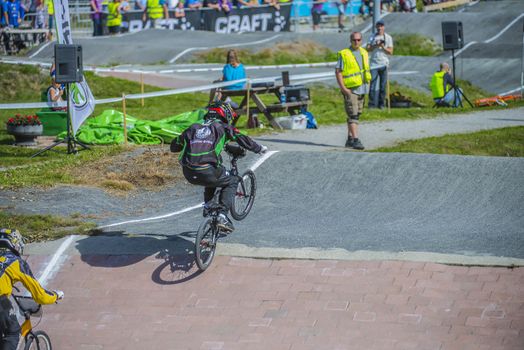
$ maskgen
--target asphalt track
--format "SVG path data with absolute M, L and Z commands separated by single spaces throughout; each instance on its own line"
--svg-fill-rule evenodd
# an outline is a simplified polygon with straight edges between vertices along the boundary
M 221 253 L 236 256 L 321 258 L 368 259 L 388 258 L 486 265 L 524 265 L 524 186 L 524 159 L 516 158 L 353 152 L 343 149 L 345 125 L 295 133 L 291 132 L 264 136 L 258 140 L 277 152 L 256 168 L 258 183 L 257 199 L 253 211 L 244 221 L 237 223 L 237 230 L 221 242 Z M 190 249 L 201 217 L 200 210 L 183 211 L 201 204 L 201 189 L 184 183 L 158 191 L 139 191 L 126 197 L 112 196 L 99 189 L 70 186 L 61 186 L 47 190 L 28 189 L 0 192 L 0 206 L 17 212 L 64 215 L 81 214 L 95 219 L 107 236 L 79 241 L 77 249 L 86 254 L 158 252 L 165 243 L 177 251 Z M 390 144 L 403 139 L 409 134 L 414 138 L 524 124 L 522 109 L 480 112 L 451 118 L 439 118 L 420 122 L 368 123 L 362 125 L 362 130 L 369 133 L 362 138 L 372 148 Z M 252 154 L 240 164 L 244 170 L 260 158 Z M 55 243 L 37 248 L 55 252 Z

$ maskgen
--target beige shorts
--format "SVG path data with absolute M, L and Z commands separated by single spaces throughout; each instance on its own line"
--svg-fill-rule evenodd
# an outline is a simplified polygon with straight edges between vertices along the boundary
M 344 96 L 344 103 L 345 109 L 347 116 L 347 123 L 354 123 L 358 124 L 359 118 L 363 110 L 365 95 L 358 95 L 351 92 L 350 97 Z

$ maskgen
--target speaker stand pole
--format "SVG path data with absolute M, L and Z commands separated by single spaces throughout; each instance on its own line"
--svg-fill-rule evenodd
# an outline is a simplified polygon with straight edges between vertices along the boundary
M 76 144 L 80 145 L 84 149 L 89 149 L 89 147 L 81 142 L 75 139 L 72 130 L 72 119 L 71 115 L 70 94 L 70 83 L 66 83 L 67 110 L 67 121 L 66 119 L 67 134 L 64 139 L 56 142 L 32 155 L 30 158 L 33 158 L 45 152 L 46 151 L 51 150 L 55 147 L 66 142 L 67 146 L 67 154 L 75 154 L 78 152 L 76 148 Z

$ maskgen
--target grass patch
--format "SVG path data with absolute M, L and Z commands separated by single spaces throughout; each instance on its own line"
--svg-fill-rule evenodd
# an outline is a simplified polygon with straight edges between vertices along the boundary
M 394 54 L 404 56 L 434 56 L 439 54 L 442 52 L 442 48 L 431 38 L 418 34 L 401 34 L 395 33 L 390 35 L 394 38 Z
M 420 153 L 443 154 L 463 155 L 486 156 L 517 157 L 524 157 L 524 125 L 517 127 L 511 127 L 466 134 L 447 135 L 440 137 L 433 137 L 417 140 L 407 141 L 393 147 L 378 148 L 375 152 L 397 152 Z
M 50 215 L 31 215 L 11 214 L 0 210 L 0 227 L 9 228 L 15 228 L 20 231 L 28 243 L 38 241 L 44 241 L 57 239 L 72 234 L 91 234 L 95 233 L 96 224 L 92 222 L 84 221 L 79 214 L 75 217 L 62 217 Z
M 258 50 L 242 49 L 237 50 L 240 61 L 246 65 L 272 65 L 277 64 L 329 62 L 337 60 L 336 53 L 325 47 L 313 41 L 294 41 L 296 42 L 279 43 L 272 47 Z M 197 63 L 226 63 L 226 57 L 228 49 L 216 48 L 206 51 L 195 53 L 192 62 Z

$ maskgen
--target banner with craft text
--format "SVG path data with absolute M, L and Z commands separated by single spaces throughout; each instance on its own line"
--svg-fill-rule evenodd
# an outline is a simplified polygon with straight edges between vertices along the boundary
M 73 134 L 75 134 L 84 121 L 91 115 L 95 107 L 95 100 L 89 87 L 84 77 L 83 82 L 70 84 L 69 96 L 71 109 L 71 121 Z M 56 23 L 57 40 L 59 44 L 73 44 L 72 37 L 71 22 L 70 17 L 68 0 L 54 0 L 55 23 Z
M 279 9 L 269 6 L 235 8 L 227 14 L 222 11 L 210 10 L 185 10 L 185 17 L 175 18 L 175 11 L 169 11 L 169 19 L 158 19 L 154 23 L 150 20 L 143 21 L 143 12 L 133 11 L 124 13 L 122 27 L 130 32 L 134 32 L 150 28 L 160 28 L 174 30 L 183 30 L 187 31 L 196 30 L 202 30 L 225 34 L 229 33 L 250 32 L 278 32 L 290 30 L 290 24 L 291 4 L 282 4 Z

